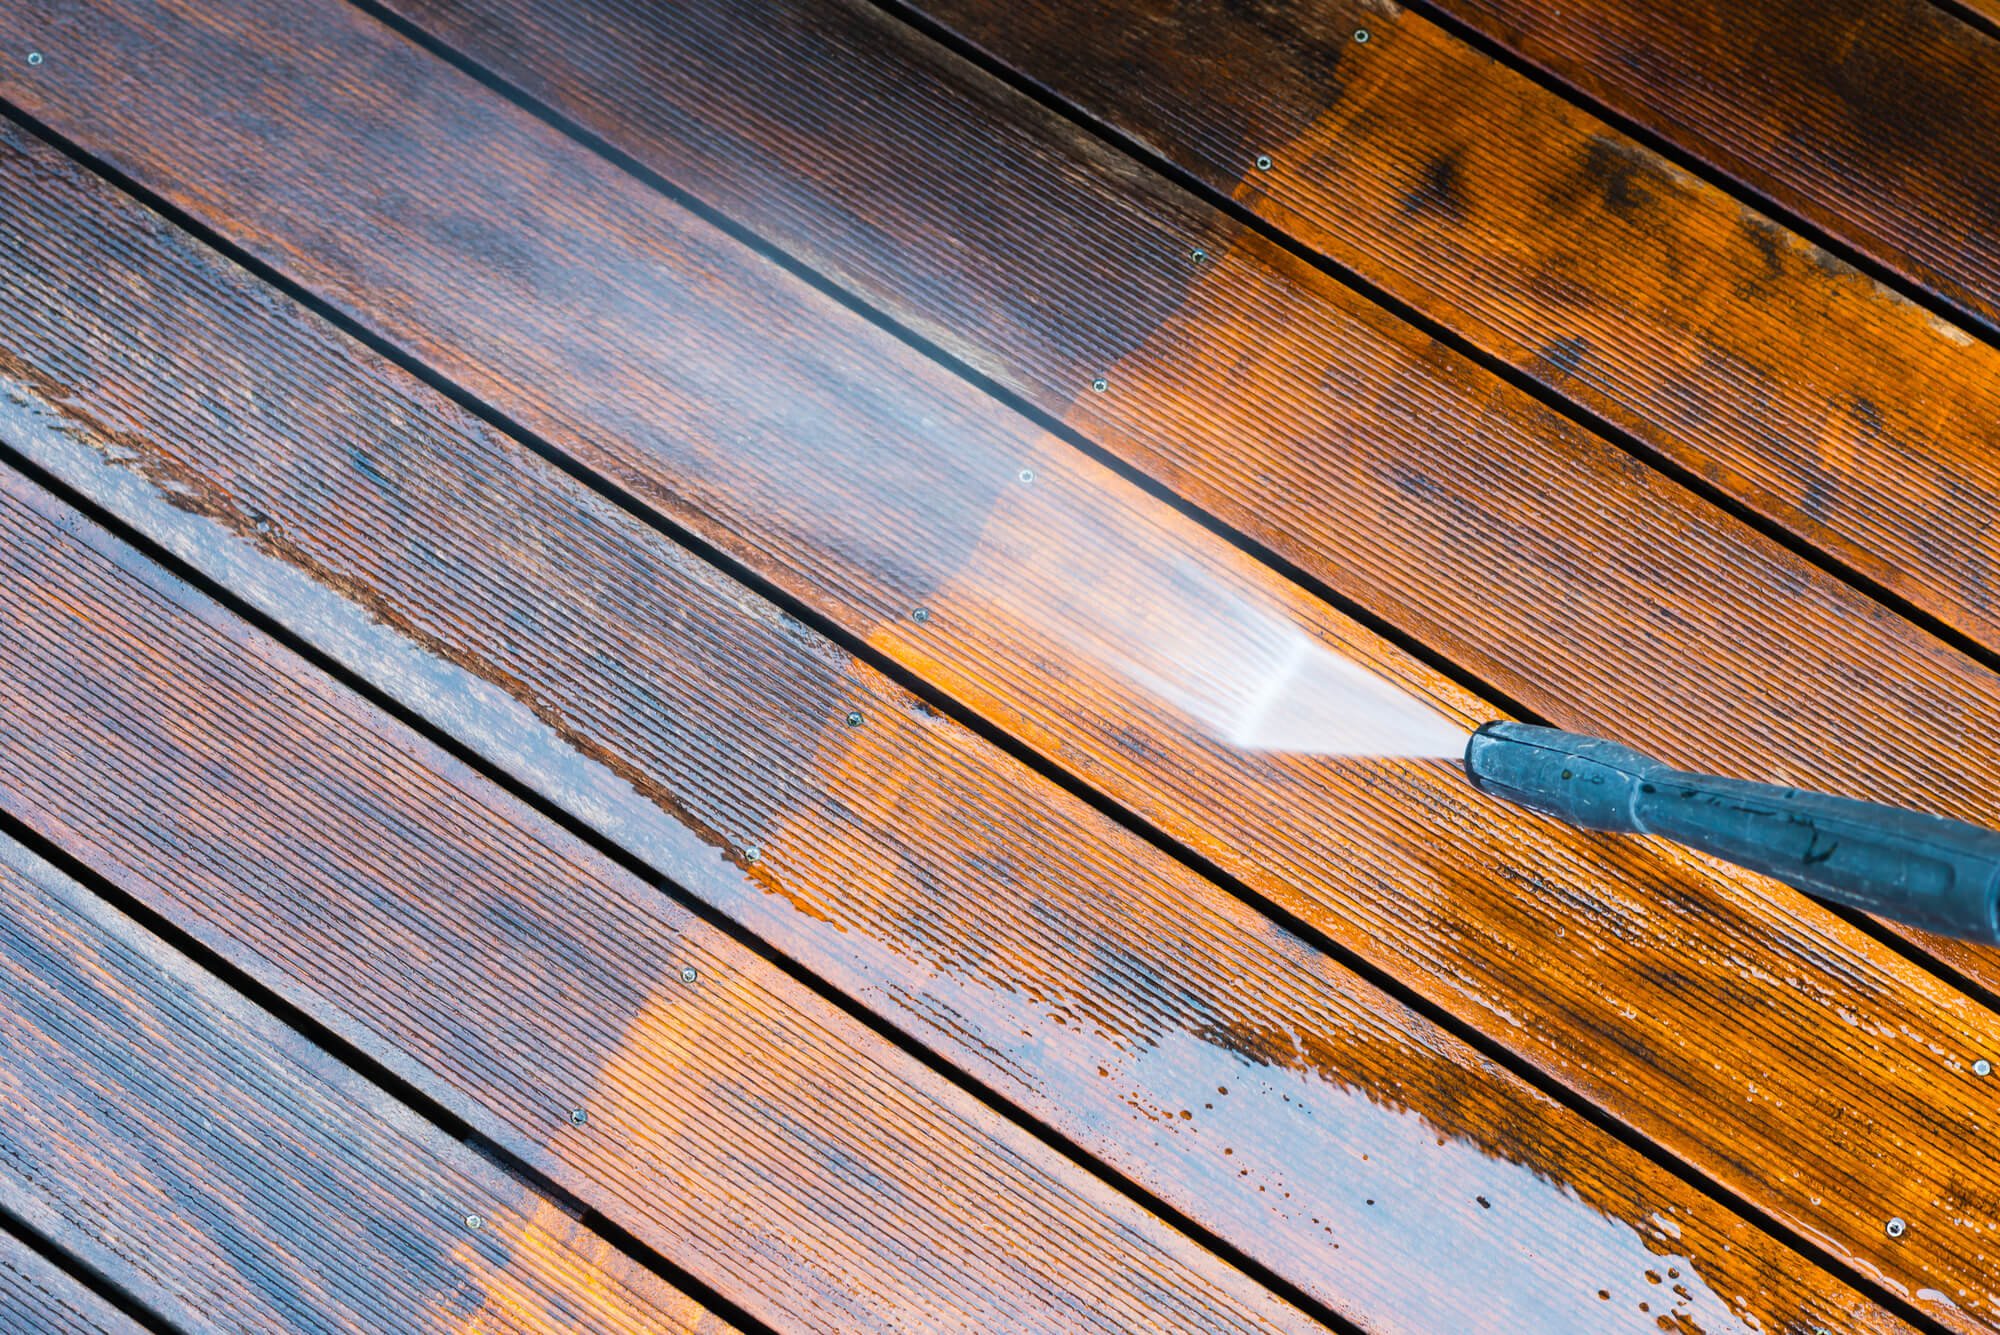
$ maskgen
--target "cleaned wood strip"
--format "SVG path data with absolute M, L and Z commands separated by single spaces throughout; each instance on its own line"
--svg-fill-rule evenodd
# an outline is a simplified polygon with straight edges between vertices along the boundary
M 140 1335 L 143 1328 L 45 1259 L 10 1232 L 0 1228 L 0 1314 L 7 1316 L 8 1329 L 26 1332 L 65 1332 L 71 1335 Z
M 1776 0 L 1749 6 L 1713 0 L 1594 0 L 1552 7 L 1526 0 L 1430 0 L 1442 9 L 1619 114 L 1749 186 L 1993 329 L 2000 320 L 2000 156 L 1993 152 L 1993 132 L 2000 119 L 2000 40 L 1928 0 Z
M 778 1329 L 1312 1330 L 1313 1323 L 712 929 L 705 926 L 11 474 L 0 485 L 0 757 L 0 805 L 328 1025 L 669 1258 Z M 454 1198 L 443 1219 L 470 1212 Z
M 181 1330 L 613 1331 L 724 1332 L 730 1327 L 590 1234 L 555 1205 L 421 1120 L 10 839 L 0 838 L 0 1082 L 10 1113 L 0 1131 L 0 1197 Z M 44 1330 L 79 1329 L 53 1320 Z
M 2000 354 L 1673 166 L 1516 72 L 1472 50 L 1416 14 L 1334 0 L 1252 9 L 1128 0 L 1092 7 L 1094 40 L 1080 43 L 1070 11 L 987 0 L 924 0 L 924 10 L 954 31 L 1510 365 L 1605 418 L 1747 506 L 1967 635 L 2000 648 L 1994 557 L 2000 553 Z M 724 46 L 698 41 L 666 60 L 660 21 L 634 22 L 635 10 L 517 0 L 400 0 L 429 26 L 600 127 L 629 85 L 620 68 L 589 59 L 593 38 L 636 53 L 627 59 L 659 95 L 687 105 L 693 79 L 706 75 L 703 114 L 753 125 L 770 118 L 790 65 L 723 61 Z M 782 153 L 799 189 L 843 190 L 842 164 L 790 157 L 797 140 L 764 133 L 758 156 Z M 810 107 L 813 91 L 792 88 L 780 105 Z M 731 161 L 745 186 L 756 161 Z M 910 194 L 928 182 L 897 177 Z
M 0 436 L 702 895 L 1090 1150 L 1371 1330 L 1650 1330 L 1666 1314 L 1718 1330 L 1827 1320 L 1880 1330 L 1885 1319 L 1805 1262 L 1408 1014 L 1326 958 L 866 671 L 566 477 L 282 302 L 46 151 L 17 149 L 0 174 L 20 206 L 20 249 L 0 245 L 0 271 L 20 295 L 0 304 Z M 1427 780 L 1422 766 L 1365 767 L 1346 788 L 1373 840 L 1423 841 L 1422 817 L 1365 785 Z M 1046 497 L 1076 483 L 1054 470 L 1019 494 Z M 1437 1258 L 1448 1251 L 1455 1282 L 1435 1283 Z
M 1156 600 L 1184 568 L 1220 583 L 1224 607 L 1263 606 L 1471 719 L 1465 698 L 981 396 L 354 12 L 308 7 L 267 31 L 258 17 L 206 4 L 198 31 L 151 7 L 106 9 L 92 20 L 101 51 L 145 50 L 147 110 L 98 95 L 37 103 L 43 113 L 661 507 L 1447 1007 L 1786 1221 L 1912 1290 L 1970 1294 L 1946 1318 L 1974 1325 L 1989 1308 L 1981 1220 L 2000 1194 L 1962 1145 L 1984 1110 L 1969 1062 L 1996 1045 L 1992 1015 L 1792 892 L 1644 845 L 1576 836 L 1475 801 L 1449 769 L 1288 759 L 1221 749 L 1068 637 Z M 1649 546 L 1644 589 L 1591 586 L 1597 560 L 1574 527 L 1610 550 L 1670 526 L 1695 554 L 1739 530 L 1380 316 L 1311 302 L 1321 279 L 1274 257 L 1213 270 L 1237 290 L 1291 292 L 1299 319 L 1236 329 L 1237 352 L 1316 379 L 1322 367 L 1278 358 L 1268 328 L 1307 330 L 1315 358 L 1338 349 L 1361 392 L 1340 404 L 1356 458 L 1311 462 L 1301 494 L 1324 497 L 1326 477 L 1355 474 L 1389 492 L 1434 496 L 1433 526 L 1478 513 L 1489 489 L 1519 510 L 1491 533 L 1462 522 L 1441 554 L 1459 584 L 1431 616 L 1477 621 L 1495 591 L 1567 590 L 1543 637 L 1654 634 L 1669 643 L 1691 625 L 1768 668 L 1759 683 L 1818 641 L 1847 653 L 1908 629 L 1877 609 L 1843 603 L 1782 555 L 1717 571 L 1672 542 Z M 1895 681 L 1858 680 L 1871 714 L 1808 697 L 1785 704 L 1827 719 L 1829 747 L 1866 725 L 1936 735 L 1953 687 L 1983 679 L 1937 647 L 1931 661 L 1896 659 Z M 1343 530 L 1367 585 L 1407 570 L 1410 543 L 1366 508 L 1303 515 L 1295 498 L 1278 511 L 1315 540 Z M 1466 503 L 1396 458 L 1433 432 L 1482 446 Z M 1767 645 L 1742 633 L 1765 615 L 1773 584 L 1793 593 L 1798 638 Z M 309 105 L 310 116 L 263 115 L 254 135 L 201 107 Z M 1172 410 L 1185 370 L 1170 359 L 1140 399 Z M 1927 1221 L 1920 1234 L 1890 1240 L 1880 1225 L 1889 1200 Z M 1712 673 L 1676 682 L 1667 704 L 1719 693 Z M 1942 747 L 1918 748 L 1900 761 L 1955 776 Z M 1589 501 L 1579 516 L 1544 513 L 1570 489 Z M 1614 664 L 1596 669 L 1601 690 L 1627 692 Z M 1968 736 L 1992 725 L 1958 706 Z M 413 200 L 450 201 L 437 222 Z M 1208 632 L 1216 609 L 1188 607 Z M 1283 439 L 1273 413 L 1256 433 Z

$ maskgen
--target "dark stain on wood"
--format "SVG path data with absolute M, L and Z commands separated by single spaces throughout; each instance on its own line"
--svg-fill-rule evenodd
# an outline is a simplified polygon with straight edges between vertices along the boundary
M 1403 197 L 1402 207 L 1406 213 L 1417 214 L 1431 213 L 1455 223 L 1464 223 L 1471 214 L 1470 204 L 1466 196 L 1461 164 L 1462 148 L 1452 148 L 1434 156 L 1425 164 L 1419 184 Z

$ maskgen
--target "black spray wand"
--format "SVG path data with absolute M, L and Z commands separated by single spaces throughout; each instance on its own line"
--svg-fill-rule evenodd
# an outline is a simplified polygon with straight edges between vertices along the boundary
M 1617 743 L 1527 724 L 1495 721 L 1475 731 L 1463 756 L 1468 777 L 1477 789 L 1579 827 L 1601 831 L 1657 835 L 1789 884 L 1810 895 L 1938 933 L 1982 943 L 2000 941 L 1995 899 L 2000 896 L 2000 832 L 1921 812 L 1787 787 L 1677 771 Z

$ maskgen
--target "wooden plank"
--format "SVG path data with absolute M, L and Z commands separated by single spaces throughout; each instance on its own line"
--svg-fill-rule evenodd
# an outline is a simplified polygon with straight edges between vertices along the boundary
M 139 1335 L 143 1328 L 30 1248 L 12 1233 L 0 1228 L 0 1317 L 6 1329 L 25 1332 L 66 1332 L 72 1335 Z
M 730 1329 L 692 1300 L 620 1255 L 541 1196 L 417 1117 L 13 841 L 0 836 L 0 1027 L 7 1055 L 0 1076 L 10 1114 L 0 1128 L 0 1198 L 180 1330 L 225 1332 L 287 1329 L 430 1332 L 580 1330 L 706 1333 Z
M 1969 636 L 2000 648 L 1993 565 L 2000 482 L 2000 351 L 1955 329 L 1406 10 L 1364 13 L 1342 0 L 1244 10 L 1132 0 L 1092 7 L 1095 41 L 1077 41 L 1072 14 L 1060 6 L 1013 6 L 994 0 L 926 0 L 922 9 L 947 27 L 1543 385 L 1583 405 L 1777 524 Z M 526 0 L 402 0 L 428 26 L 603 126 L 613 88 L 589 57 L 584 26 L 664 57 L 665 39 L 621 7 L 536 5 Z M 663 96 L 685 105 L 686 80 L 709 74 L 709 116 L 756 124 L 743 99 L 770 95 L 780 69 L 694 67 L 662 59 L 643 70 Z M 786 164 L 825 191 L 840 164 Z
M 1553 7 L 1520 0 L 1433 0 L 1440 8 L 1619 114 L 1783 206 L 1993 330 L 2000 321 L 2000 156 L 1993 153 L 1993 127 L 2000 122 L 2000 40 L 1928 0 L 1781 0 L 1749 6 L 1710 0 L 1596 0 Z
M 0 615 L 11 628 L 0 652 L 0 800 L 8 811 L 295 1003 L 685 1269 L 779 1329 L 1309 1330 L 1313 1323 L 712 928 L 707 927 L 14 476 L 0 480 Z
M 54 154 L 17 151 L 0 172 L 19 208 L 21 248 L 0 245 L 2 384 L 1 435 L 541 789 L 1177 1206 L 1371 1329 L 1650 1329 L 1665 1309 L 1725 1330 L 1743 1313 L 1774 1329 L 1795 1321 L 1882 1328 L 1862 1300 L 1615 1142 L 1537 1097 L 1286 933 L 895 690 L 567 478 L 155 223 L 102 186 L 67 178 Z M 1365 818 L 1426 837 L 1368 778 L 1347 788 Z M 542 747 L 514 701 L 533 707 L 552 735 Z M 1455 1282 L 1435 1283 L 1447 1253 Z M 1065 483 L 1055 470 L 1030 495 Z
M 270 251 L 331 293 L 370 293 L 367 311 L 545 432 L 1161 822 L 1301 914 L 1766 1208 L 1911 1289 L 1977 1289 L 1983 1235 L 1949 1221 L 1988 1217 L 1999 1194 L 1960 1150 L 1980 1106 L 1974 1080 L 1938 1081 L 1998 1044 L 1991 1014 L 1792 893 L 1644 846 L 1556 832 L 1475 801 L 1442 769 L 1285 760 L 1223 751 L 1065 645 L 1036 618 L 1084 588 L 1112 609 L 1185 560 L 1469 718 L 1472 703 L 1177 518 L 820 299 L 350 15 L 337 10 L 287 20 L 307 53 L 285 61 L 285 91 L 203 86 L 205 105 L 242 106 L 295 96 L 314 60 L 340 66 L 309 94 L 323 111 L 350 89 L 400 89 L 369 117 L 440 116 L 440 127 L 374 128 L 358 142 L 453 143 L 436 161 L 357 160 L 351 131 L 323 150 L 301 144 L 225 193 L 261 223 L 210 215 L 240 237 L 317 235 L 342 278 L 305 250 Z M 1506 404 L 1477 420 L 1494 434 L 1493 480 L 1532 504 L 1578 484 L 1606 528 L 1646 532 L 1666 517 L 1691 535 L 1731 530 L 1610 452 L 1552 454 Z M 484 155 L 520 179 L 562 179 L 563 191 L 511 194 L 505 216 L 533 215 L 505 240 L 540 291 L 530 324 L 499 336 L 530 297 L 471 253 L 449 252 L 450 282 L 403 262 L 434 249 L 364 203 L 401 173 L 463 206 L 491 190 Z M 209 77 L 231 80 L 259 62 L 208 62 L 165 20 L 143 42 L 166 104 L 106 137 L 91 127 L 115 102 L 59 107 L 66 127 L 136 160 L 170 100 Z M 1690 562 L 1654 570 L 1651 587 L 1674 590 L 1671 617 L 1692 619 L 1760 610 L 1765 595 Z M 1811 575 L 1772 557 L 1828 639 L 1845 649 L 1895 620 L 1813 601 Z M 1448 387 L 1451 363 L 1404 343 L 1388 324 L 1363 351 Z M 191 202 L 214 190 L 197 145 L 147 149 L 183 166 L 152 175 Z M 311 205 L 268 187 L 291 163 L 319 185 L 350 169 L 368 177 Z M 850 903 L 805 898 L 835 956 L 855 948 Z M 727 805 L 702 822 L 737 850 L 759 820 Z M 1887 1201 L 1938 1226 L 1892 1242 L 1880 1227 Z M 885 795 L 842 779 L 833 830 Z M 550 712 L 570 691 L 532 690 L 514 667 L 484 672 Z M 1887 1048 L 1855 1045 L 1851 1017 L 1870 1016 L 1867 1032 L 1897 1035 Z M 511 626 L 475 642 L 480 655 L 513 651 Z M 237 44 L 267 40 L 211 5 L 203 23 L 234 22 Z M 1460 411 L 1497 393 L 1477 380 L 1459 384 Z M 935 764 L 898 737 L 905 774 Z M 837 695 L 801 712 L 838 719 L 848 700 Z M 969 868 L 995 880 L 1016 868 L 1012 860 Z M 94 27 L 116 49 L 119 27 L 101 14 Z M 299 484 L 323 507 L 322 472 Z M 642 848 L 649 828 L 635 816 L 625 834 Z M 225 522 L 257 521 L 217 499 Z M 937 931 L 930 914 L 895 935 Z M 834 729 L 845 749 L 873 735 Z M 526 238 L 574 237 L 558 252 Z M 227 125 L 210 115 L 190 135 Z

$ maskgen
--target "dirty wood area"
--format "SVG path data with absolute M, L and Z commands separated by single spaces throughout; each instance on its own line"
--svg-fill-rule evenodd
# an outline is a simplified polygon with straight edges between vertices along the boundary
M 1604 3 L 1591 40 L 1654 29 L 1686 69 L 1727 68 L 1733 42 L 1778 43 L 1793 125 L 1843 162 L 1844 192 L 1790 192 L 1761 88 L 1719 113 L 1626 60 L 1597 87 L 1507 5 L 994 5 L 983 1 L 19 0 L 0 34 L 0 1086 L 27 1108 L 0 1162 L 0 1301 L 170 1329 L 2000 1330 L 1991 1251 L 2000 1174 L 1982 1154 L 2000 1042 L 1996 956 L 1868 920 L 1663 845 L 1575 833 L 1479 797 L 1446 761 L 1278 756 L 1219 742 L 1103 642 L 1164 590 L 1239 607 L 1333 648 L 1462 725 L 1521 714 L 1624 739 L 1684 765 L 1832 789 L 2000 825 L 2000 701 L 1987 573 L 1996 382 L 1971 223 L 1914 206 L 1937 179 L 1981 179 L 1984 30 L 1953 16 L 1897 61 L 1949 47 L 1938 147 L 1889 176 L 1879 137 L 1821 126 L 1869 7 L 1768 33 Z

